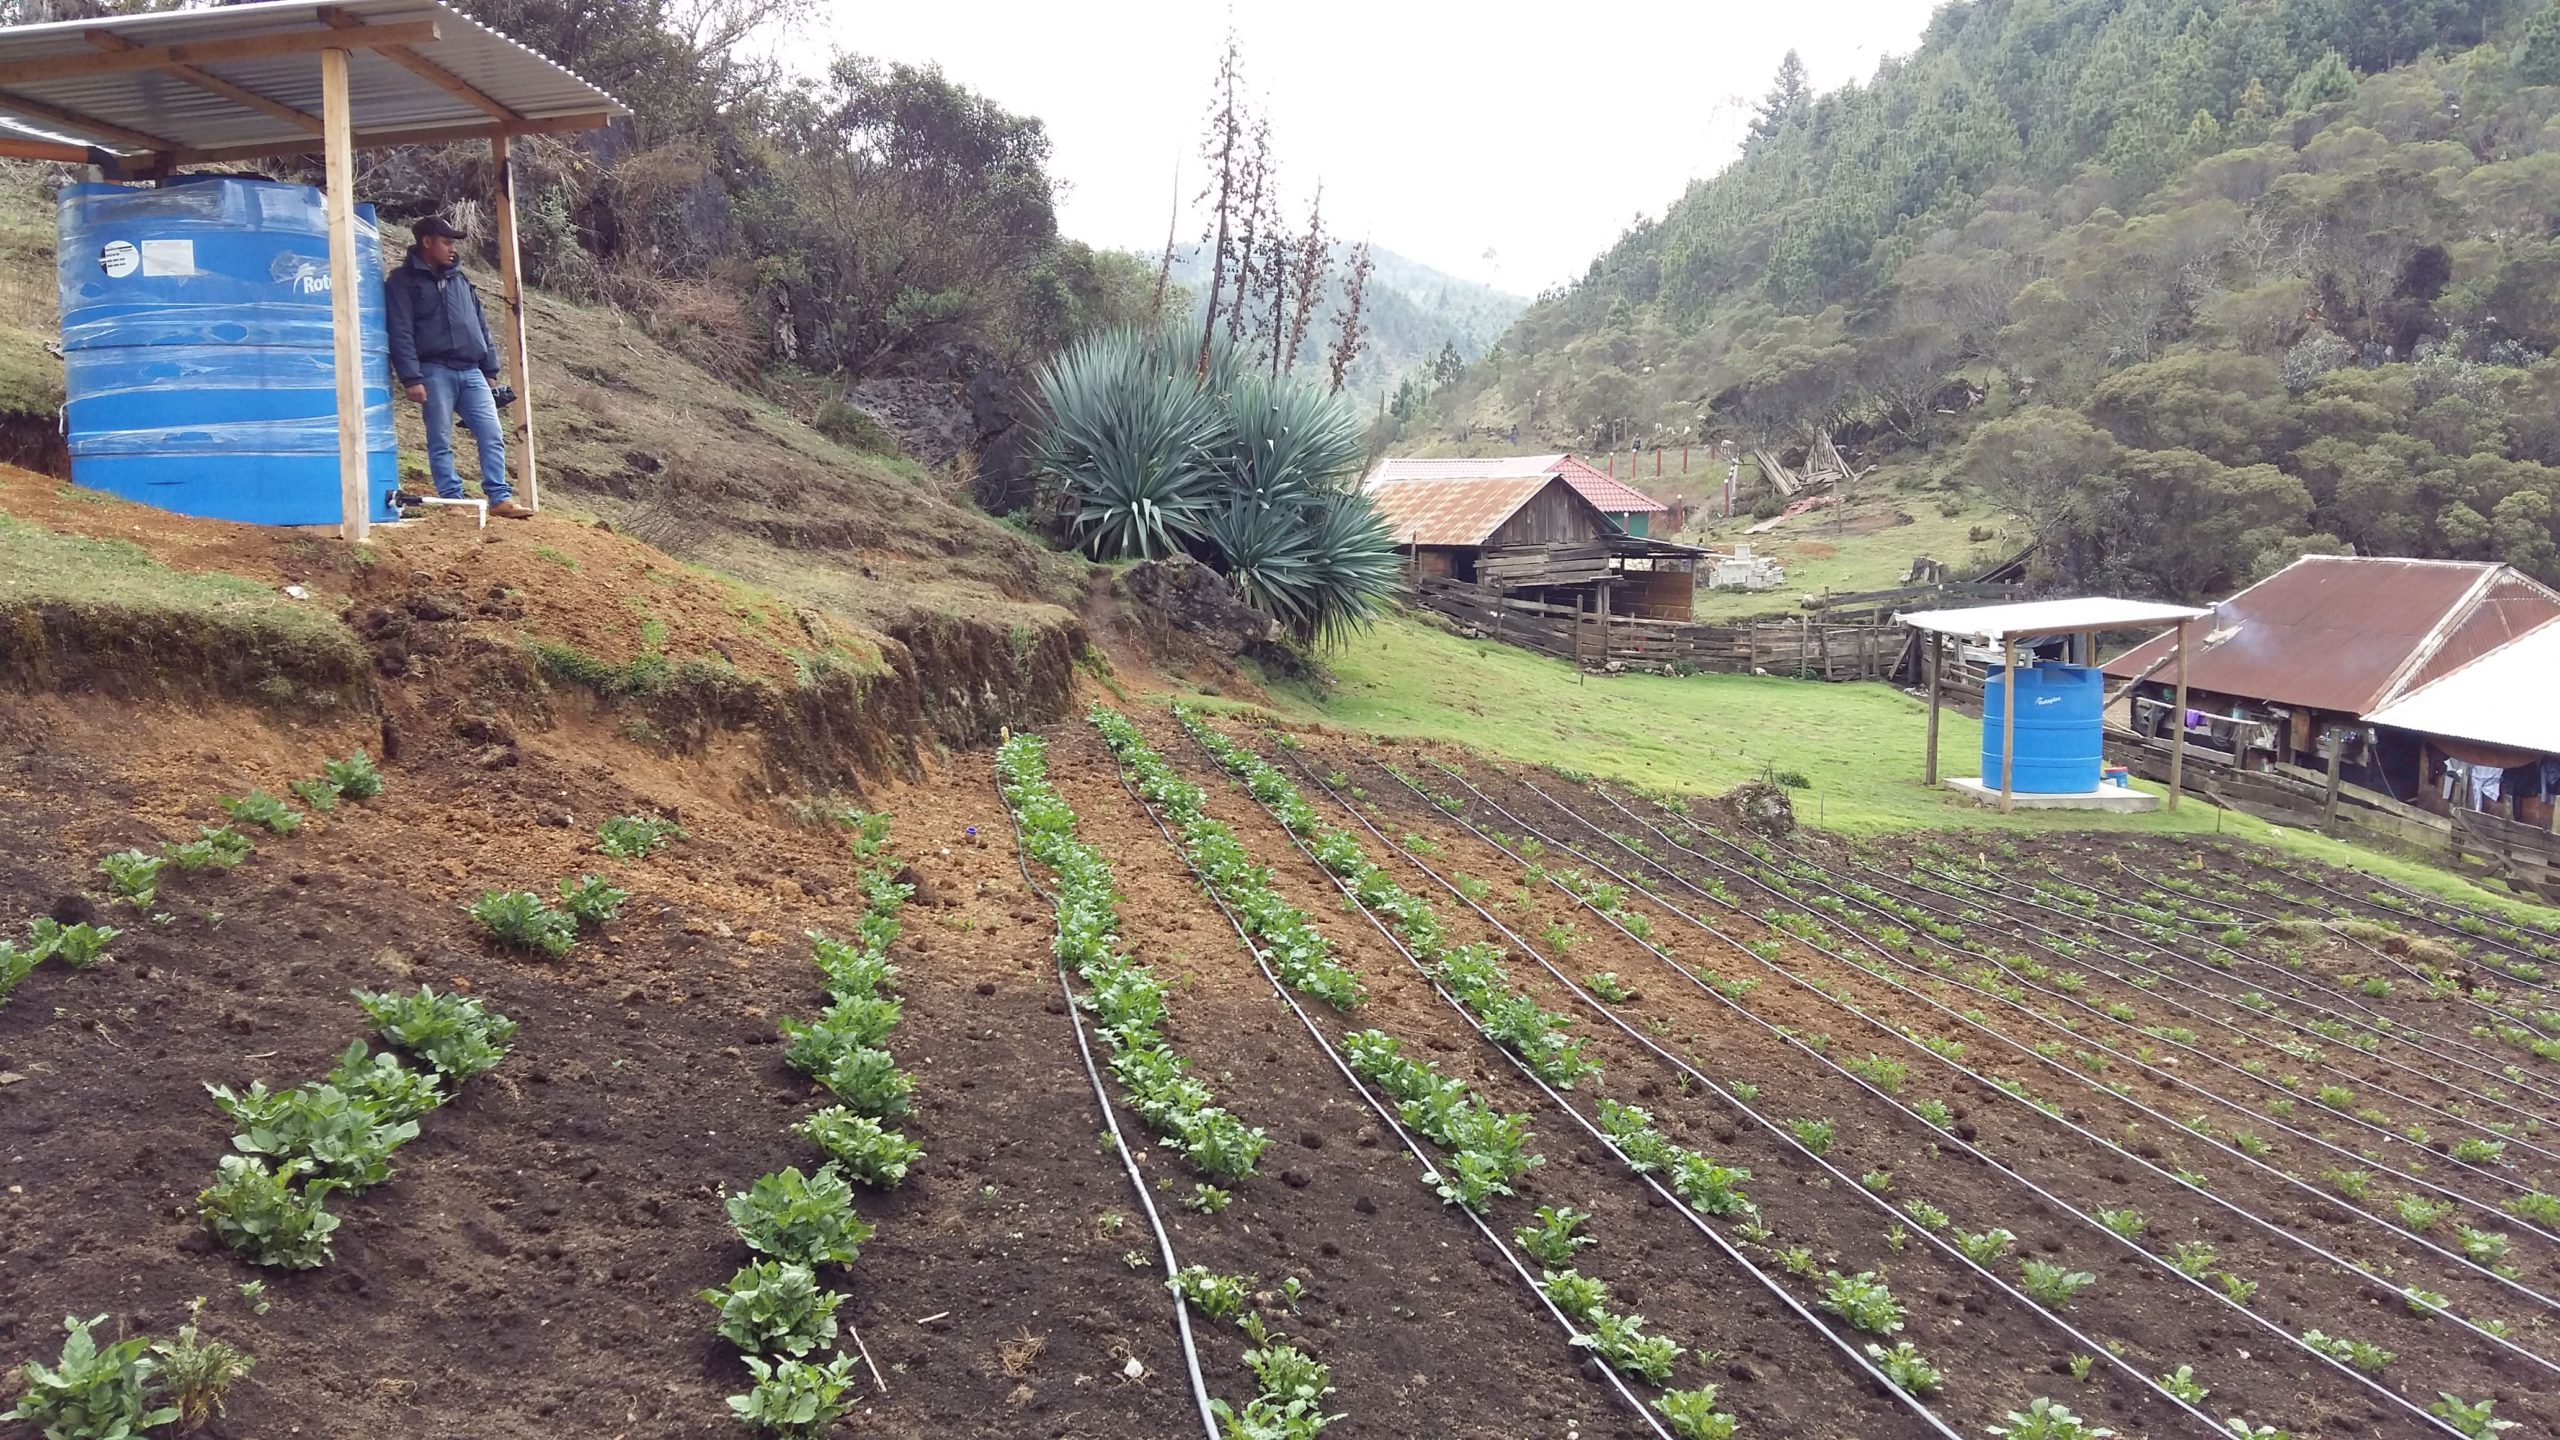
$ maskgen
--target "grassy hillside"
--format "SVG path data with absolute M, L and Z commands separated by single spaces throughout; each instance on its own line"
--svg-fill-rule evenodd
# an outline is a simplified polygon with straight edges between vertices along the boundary
M 1774 92 L 1742 157 L 1631 229 L 1573 285 L 1542 297 L 1484 363 L 1413 422 L 1420 433 L 1518 423 L 1548 444 L 1581 444 L 1616 426 L 1667 439 L 1703 433 L 1795 451 L 1820 427 L 1866 462 L 1899 450 L 1931 470 L 1979 480 L 2046 540 L 2046 565 L 2062 583 L 2196 596 L 2222 592 L 2310 547 L 2507 560 L 2560 578 L 2560 312 L 2560 252 L 2547 223 L 2560 162 L 2560 13 L 2542 0 L 2463 0 L 2418 11 L 2315 0 L 2135 0 L 2113 5 L 1963 0 L 1939 8 L 1917 50 L 1829 93 Z

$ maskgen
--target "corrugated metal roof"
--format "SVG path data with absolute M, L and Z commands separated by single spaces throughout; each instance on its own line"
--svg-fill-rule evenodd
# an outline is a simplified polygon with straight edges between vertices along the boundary
M 1601 510 L 1609 514 L 1664 513 L 1670 508 L 1638 489 L 1569 454 L 1560 457 L 1560 472 L 1570 485 Z
M 1480 546 L 1536 494 L 1560 480 L 1550 473 L 1507 478 L 1410 479 L 1380 485 L 1372 478 L 1371 498 L 1398 545 Z
M 179 45 L 282 33 L 327 31 L 326 10 L 372 25 L 433 21 L 438 35 L 408 48 L 529 122 L 630 113 L 607 93 L 541 54 L 434 0 L 335 0 L 334 5 L 277 0 L 270 3 L 0 28 L 0 64 L 94 57 L 104 52 L 89 34 L 105 31 L 136 47 Z M 15 82 L 8 93 L 164 142 L 183 152 L 317 143 L 309 129 L 201 87 L 165 69 L 130 69 Z M 486 110 L 371 49 L 350 51 L 351 119 L 358 143 L 373 133 L 479 129 L 497 122 Z M 315 118 L 322 110 L 320 66 L 316 52 L 203 62 L 196 68 Z M 16 127 L 132 152 L 134 144 L 26 110 L 12 110 L 0 94 L 0 113 L 21 117 Z
M 2250 699 L 2362 716 L 2395 697 L 2440 649 L 2479 653 L 2475 625 L 2494 625 L 2500 637 L 2520 631 L 2537 610 L 2542 620 L 2560 618 L 2560 598 L 2504 565 L 2375 557 L 2309 556 L 2217 605 L 2208 638 L 2194 647 L 2186 663 L 2190 687 Z M 2166 652 L 2167 639 L 2154 639 L 2105 663 L 2106 673 L 2121 677 L 2138 674 Z M 2512 597 L 2493 608 L 2481 604 L 2490 591 L 2507 591 L 2515 580 Z
M 1899 622 L 1919 629 L 1977 639 L 1996 640 L 2083 632 L 2154 628 L 2203 617 L 2210 612 L 2198 608 L 2104 597 L 2080 597 L 2057 600 L 2007 603 L 1985 606 L 1898 614 Z
M 1382 486 L 1420 480 L 1485 480 L 1561 476 L 1597 508 L 1608 514 L 1668 512 L 1669 507 L 1568 453 L 1543 455 L 1478 457 L 1390 457 L 1381 461 L 1364 485 L 1373 492 Z
M 2516 638 L 2363 717 L 2372 723 L 2476 743 L 2560 755 L 2560 620 Z

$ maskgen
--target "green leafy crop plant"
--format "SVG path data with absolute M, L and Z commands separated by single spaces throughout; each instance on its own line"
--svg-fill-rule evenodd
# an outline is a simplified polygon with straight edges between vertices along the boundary
M 456 1086 L 498 1065 L 518 1030 L 515 1022 L 491 1010 L 475 999 L 422 986 L 417 994 L 353 991 L 356 1001 L 382 1040 L 430 1065 L 449 1086 Z
M 14 1409 L 0 1413 L 0 1419 L 22 1419 L 40 1427 L 47 1440 L 124 1440 L 181 1420 L 181 1408 L 155 1404 L 160 1360 L 151 1353 L 151 1341 L 140 1336 L 100 1346 L 91 1332 L 108 1319 L 103 1314 L 87 1321 L 66 1317 L 67 1341 L 53 1366 L 31 1361 L 19 1371 L 23 1390 Z
M 303 819 L 276 797 L 262 790 L 254 790 L 246 797 L 222 797 L 216 803 L 237 824 L 260 825 L 281 836 L 290 836 L 299 829 Z
M 812 1175 L 804 1175 L 795 1166 L 757 1178 L 747 1191 L 729 1195 L 725 1206 L 733 1227 L 750 1249 L 782 1261 L 809 1267 L 825 1264 L 851 1265 L 858 1259 L 861 1245 L 870 1241 L 875 1229 L 852 1211 L 852 1186 L 831 1166 L 822 1166 Z
M 686 833 L 680 824 L 661 818 L 630 815 L 609 819 L 600 826 L 597 833 L 597 848 L 600 853 L 615 859 L 643 859 L 674 839 L 684 838 Z
M 809 1265 L 782 1261 L 759 1261 L 742 1268 L 726 1285 L 701 1292 L 699 1297 L 720 1311 L 719 1335 L 750 1355 L 800 1357 L 834 1342 L 838 1328 L 835 1314 L 844 1297 L 821 1287 Z
M 576 944 L 577 920 L 571 915 L 555 909 L 534 893 L 488 891 L 463 909 L 502 945 L 519 950 L 539 953 L 556 959 L 566 955 Z

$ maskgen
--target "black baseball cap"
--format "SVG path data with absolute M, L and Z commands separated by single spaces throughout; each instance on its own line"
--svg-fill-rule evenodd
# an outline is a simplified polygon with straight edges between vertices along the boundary
M 465 232 L 440 217 L 430 216 L 416 222 L 413 228 L 413 234 L 421 238 L 433 236 L 459 240 L 467 238 Z

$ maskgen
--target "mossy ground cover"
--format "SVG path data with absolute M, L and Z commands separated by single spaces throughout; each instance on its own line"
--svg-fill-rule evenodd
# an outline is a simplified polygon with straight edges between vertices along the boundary
M 1410 617 L 1396 616 L 1354 636 L 1325 657 L 1336 679 L 1328 694 L 1288 680 L 1270 686 L 1277 709 L 1286 716 L 1384 735 L 1445 741 L 1676 794 L 1715 794 L 1750 780 L 1798 777 L 1808 783 L 1792 791 L 1802 821 L 1854 834 L 1961 828 L 2227 835 L 2370 871 L 2475 904 L 2519 908 L 2512 897 L 2483 890 L 2431 865 L 2218 809 L 2189 796 L 2180 808 L 2143 815 L 1996 811 L 1922 783 L 1927 709 L 1921 701 L 1883 684 L 1830 684 L 1759 676 L 1584 676 L 1564 664 L 1515 647 L 1462 638 Z M 1948 776 L 1975 773 L 1981 741 L 1980 721 L 1949 709 L 1941 715 L 1941 771 Z

